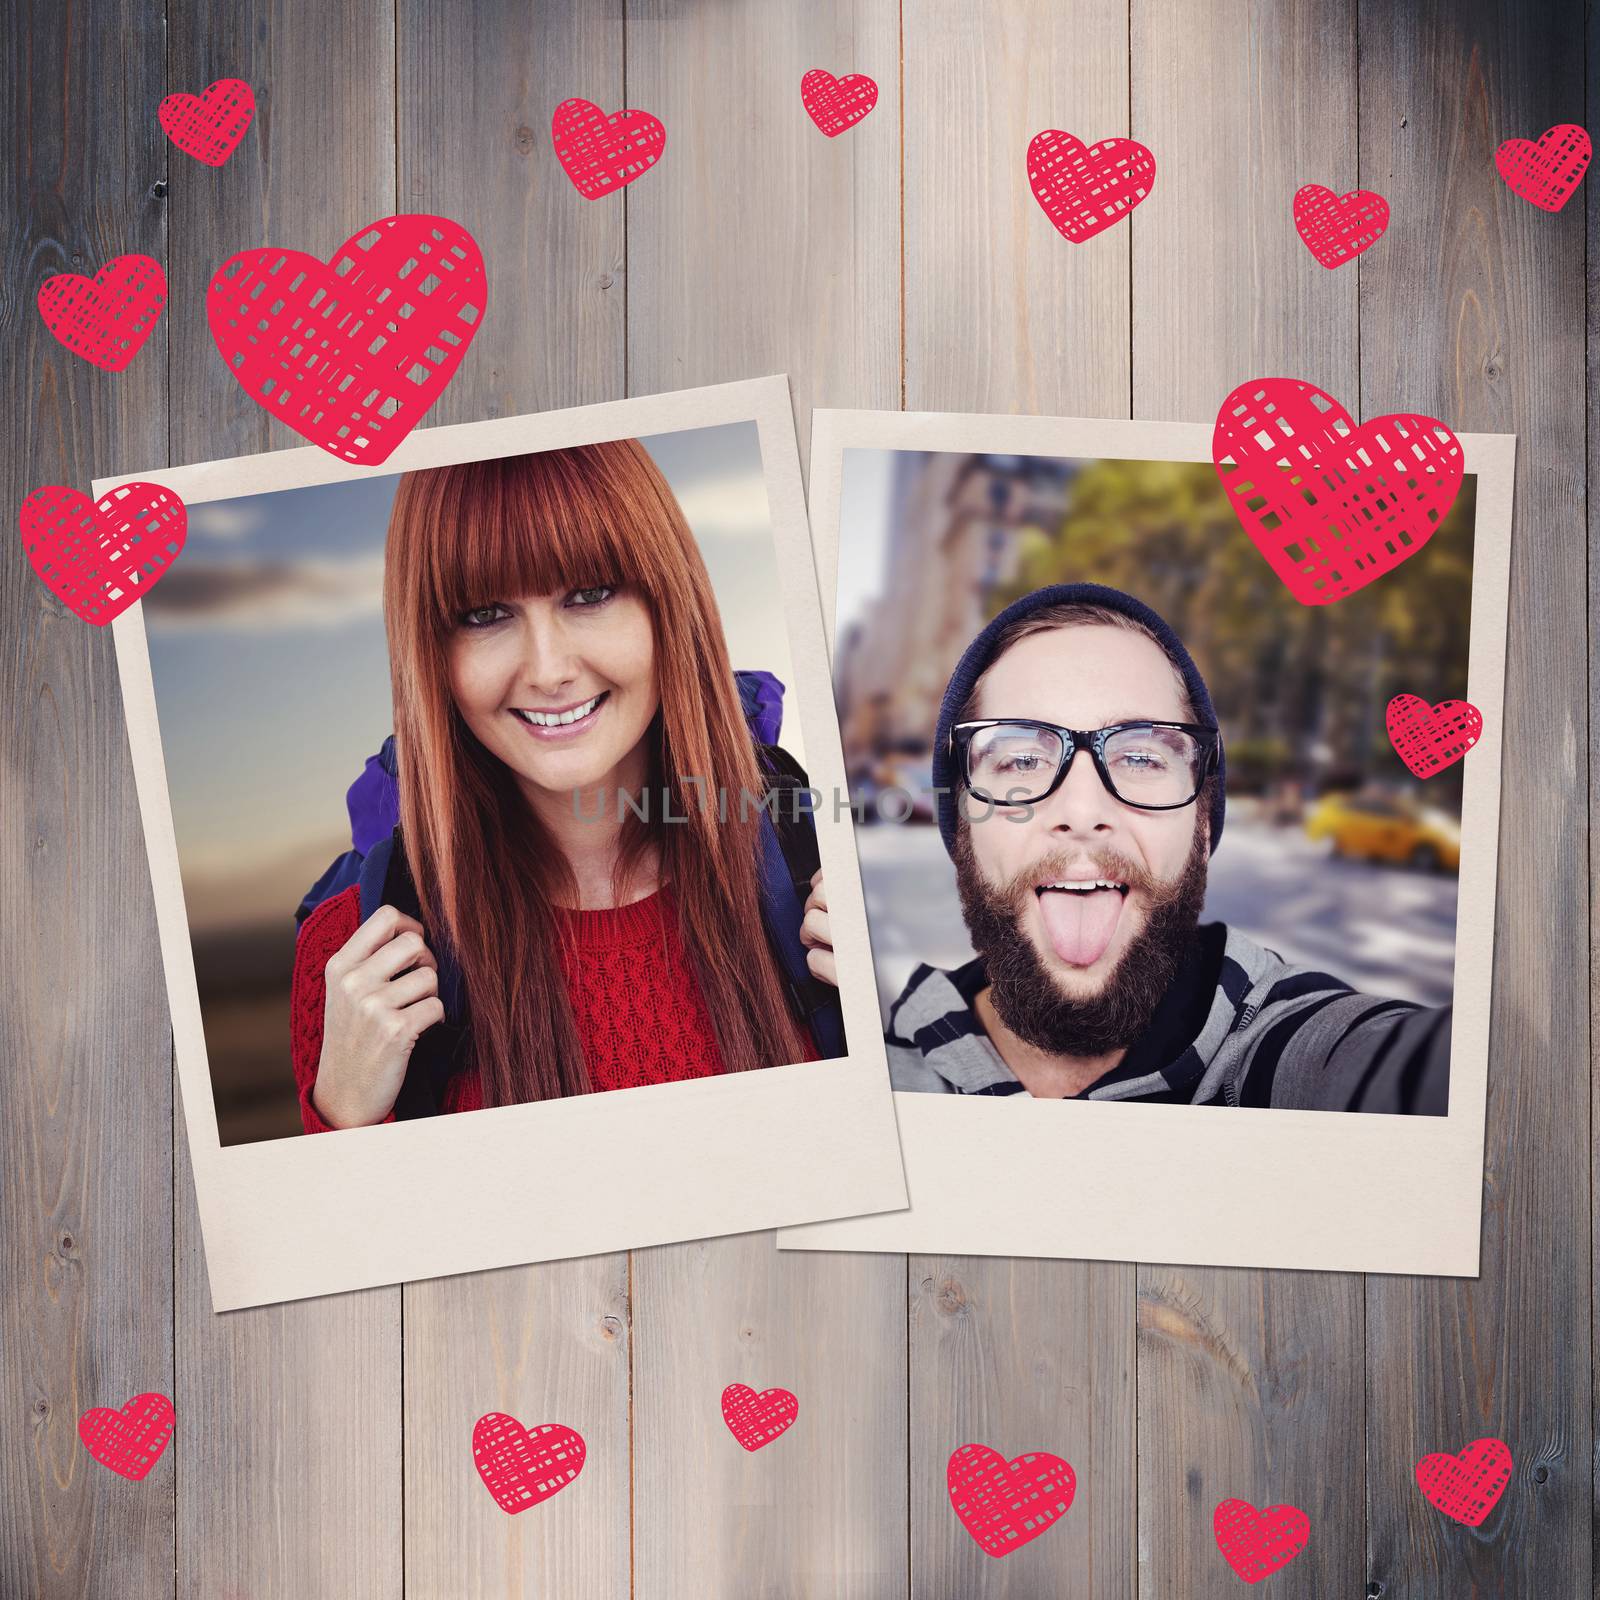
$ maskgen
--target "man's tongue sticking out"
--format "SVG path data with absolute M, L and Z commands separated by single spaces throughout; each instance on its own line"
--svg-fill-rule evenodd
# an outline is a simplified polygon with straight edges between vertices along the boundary
M 1045 889 L 1038 894 L 1041 913 L 1049 939 L 1058 958 L 1069 965 L 1083 967 L 1093 965 L 1105 951 L 1114 936 L 1123 907 L 1125 895 L 1115 888 L 1080 891 Z

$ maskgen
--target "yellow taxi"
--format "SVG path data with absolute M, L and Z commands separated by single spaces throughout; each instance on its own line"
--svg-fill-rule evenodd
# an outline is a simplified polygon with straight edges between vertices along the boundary
M 1306 834 L 1313 840 L 1326 840 L 1334 853 L 1353 858 L 1402 863 L 1419 870 L 1459 870 L 1460 824 L 1446 813 L 1387 792 L 1329 793 L 1314 805 L 1305 821 Z

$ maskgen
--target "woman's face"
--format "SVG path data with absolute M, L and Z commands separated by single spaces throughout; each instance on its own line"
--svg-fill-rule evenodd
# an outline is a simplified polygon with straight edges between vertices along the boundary
M 641 741 L 659 705 L 652 619 L 644 599 L 630 584 L 617 584 L 487 602 L 463 614 L 447 644 L 451 690 L 459 712 L 477 739 L 529 787 L 569 805 L 574 791 L 621 786 L 637 789 L 645 778 Z M 602 795 L 614 807 L 615 795 Z

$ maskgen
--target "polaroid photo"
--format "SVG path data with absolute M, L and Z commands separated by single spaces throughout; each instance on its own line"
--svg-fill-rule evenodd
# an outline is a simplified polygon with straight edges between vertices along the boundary
M 1462 488 L 1429 537 L 1389 572 L 1328 605 L 1301 604 L 1244 532 L 1211 461 L 1212 427 L 1060 418 L 816 411 L 809 499 L 880 1002 L 910 1198 L 906 1211 L 782 1230 L 781 1248 L 1049 1256 L 1467 1276 L 1478 1273 L 1514 437 L 1465 435 Z M 1417 780 L 1386 731 L 1390 702 L 1400 695 L 1477 707 L 1482 733 L 1465 757 Z
M 136 476 L 177 491 L 188 505 L 188 544 L 160 585 L 112 624 L 148 854 L 213 1303 L 221 1310 L 400 1281 L 766 1228 L 906 1203 L 849 808 L 817 803 L 845 783 L 786 378 L 782 376 L 413 433 L 381 468 L 355 468 L 314 447 L 99 480 L 97 496 Z

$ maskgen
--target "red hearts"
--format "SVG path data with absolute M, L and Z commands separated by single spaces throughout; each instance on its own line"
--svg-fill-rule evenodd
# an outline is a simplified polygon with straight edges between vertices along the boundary
M 1213 1520 L 1214 1536 L 1219 1550 L 1237 1576 L 1252 1585 L 1285 1566 L 1301 1553 L 1309 1539 L 1309 1521 L 1304 1512 L 1290 1505 L 1273 1505 L 1259 1511 L 1246 1500 L 1234 1498 L 1222 1501 L 1215 1509 Z
M 867 116 L 875 107 L 879 91 L 875 80 L 863 74 L 850 74 L 837 78 L 826 70 L 818 68 L 806 72 L 801 79 L 801 94 L 803 106 L 818 129 L 831 138 L 853 126 Z
M 1382 237 L 1389 223 L 1389 206 L 1384 197 L 1370 190 L 1357 189 L 1337 196 L 1324 185 L 1310 184 L 1299 189 L 1294 196 L 1293 211 L 1296 228 L 1309 250 L 1325 268 L 1333 269 L 1355 258 Z
M 102 369 L 114 372 L 124 369 L 153 332 L 167 298 L 167 284 L 161 264 L 146 255 L 130 254 L 110 259 L 92 279 L 80 274 L 64 273 L 47 278 L 38 291 L 37 306 L 48 329 L 65 348 Z
M 414 214 L 381 218 L 343 242 L 330 265 L 302 252 L 273 247 L 240 252 L 221 265 L 207 288 L 207 311 L 212 337 L 230 370 L 253 398 L 312 443 L 346 460 L 367 466 L 383 463 L 447 386 L 482 322 L 487 290 L 482 257 L 470 232 L 443 217 Z
M 1434 418 L 1408 414 L 1384 415 L 1357 427 L 1340 404 L 1309 383 L 1287 378 L 1262 378 L 1244 383 L 1229 394 L 1218 411 L 1213 438 L 1213 464 L 1246 532 L 1296 599 L 1307 605 L 1326 605 L 1367 585 L 1416 553 L 1427 542 L 1457 497 L 1463 470 L 1462 448 L 1454 433 Z
M 1536 143 L 1521 138 L 1504 141 L 1495 154 L 1495 164 L 1503 180 L 1512 191 L 1539 208 L 1552 212 L 1561 210 L 1583 177 L 1593 155 L 1590 137 L 1582 126 L 1574 124 L 1558 124 L 1548 129 Z
M 75 489 L 54 484 L 37 488 L 24 499 L 19 518 L 24 547 L 32 567 L 47 587 L 83 621 L 103 627 L 151 590 L 183 549 L 187 527 L 186 507 L 177 494 L 149 482 L 133 482 L 113 490 L 96 502 Z
M 538 1425 L 530 1431 L 511 1415 L 495 1412 L 480 1417 L 473 1428 L 474 1465 L 498 1505 L 509 1514 L 516 1514 L 558 1493 L 575 1479 L 585 1463 L 585 1446 L 582 1437 L 571 1428 L 553 1422 Z
M 784 1388 L 768 1388 L 758 1393 L 744 1383 L 734 1383 L 724 1389 L 721 1399 L 722 1415 L 727 1426 L 742 1447 L 752 1452 L 765 1446 L 786 1431 L 796 1420 L 798 1409 L 797 1397 Z
M 1048 128 L 1031 139 L 1027 154 L 1028 177 L 1033 194 L 1057 230 L 1074 243 L 1084 242 L 1113 224 L 1147 198 L 1155 178 L 1156 162 L 1151 150 L 1135 140 L 1113 137 L 1088 147 L 1073 134 Z
M 1432 706 L 1413 694 L 1399 694 L 1386 707 L 1386 726 L 1390 741 L 1403 762 L 1416 777 L 1425 780 L 1461 760 L 1482 735 L 1483 719 L 1477 708 L 1464 700 L 1446 700 Z
M 559 161 L 578 192 L 591 201 L 632 183 L 661 159 L 666 137 L 664 124 L 649 112 L 625 109 L 608 115 L 598 106 L 582 98 L 570 98 L 559 104 L 552 117 L 552 136 Z
M 1493 1437 L 1476 1439 L 1457 1454 L 1430 1453 L 1417 1463 L 1415 1473 L 1420 1490 L 1430 1503 L 1447 1516 L 1472 1528 L 1480 1525 L 1500 1499 L 1510 1479 L 1513 1463 L 1511 1453 L 1503 1441 Z
M 958 1447 L 950 1456 L 947 1468 L 947 1486 L 953 1508 L 970 1535 L 991 1557 L 1002 1558 L 1047 1531 L 1070 1507 L 1075 1493 L 1075 1473 L 1068 1462 L 1049 1452 L 1031 1452 L 1008 1461 L 996 1450 L 981 1444 L 969 1443 Z
M 92 1456 L 107 1468 L 135 1482 L 145 1478 L 165 1450 L 175 1428 L 175 1413 L 171 1401 L 161 1393 L 147 1392 L 136 1396 L 118 1410 L 96 1407 L 83 1414 L 78 1423 L 79 1437 Z
M 241 140 L 254 115 L 255 101 L 250 84 L 238 79 L 219 79 L 208 85 L 198 96 L 179 92 L 163 98 L 158 108 L 158 122 L 176 147 L 195 159 L 214 167 L 223 165 Z

